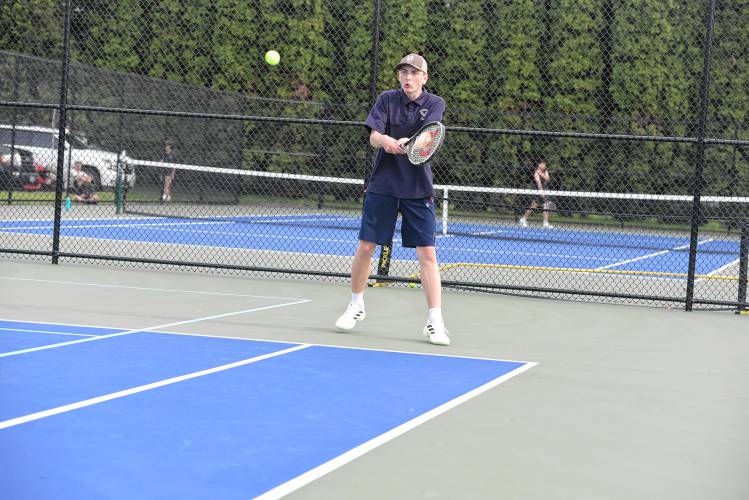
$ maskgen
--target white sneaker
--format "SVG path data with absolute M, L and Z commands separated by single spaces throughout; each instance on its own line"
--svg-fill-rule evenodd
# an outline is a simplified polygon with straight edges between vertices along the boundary
M 518 224 L 523 227 L 528 227 L 528 226 L 527 222 L 525 218 L 521 218 L 518 220 Z
M 429 338 L 430 343 L 437 345 L 449 346 L 450 344 L 449 332 L 446 328 L 443 322 L 433 323 L 428 321 L 422 333 Z
M 355 327 L 356 323 L 365 319 L 366 315 L 364 307 L 362 304 L 351 302 L 344 313 L 337 320 L 335 324 L 336 331 L 350 331 Z
M 544 228 L 548 228 L 549 229 L 554 228 L 554 226 L 547 222 L 544 222 L 543 225 Z

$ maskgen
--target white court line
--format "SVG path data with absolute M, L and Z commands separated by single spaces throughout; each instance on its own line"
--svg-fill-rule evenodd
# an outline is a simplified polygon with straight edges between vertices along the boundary
M 229 224 L 229 221 L 192 222 L 188 221 L 177 221 L 171 222 L 133 224 L 114 223 L 98 224 L 82 224 L 78 225 L 70 224 L 63 224 L 61 229 L 75 229 L 112 228 L 135 228 L 142 227 L 146 228 L 158 226 L 177 225 L 184 225 L 189 224 L 193 225 L 210 224 Z M 41 225 L 39 226 L 32 226 L 0 227 L 0 231 L 26 230 L 39 229 L 47 230 L 54 227 L 51 225 Z M 149 220 L 147 219 L 129 219 L 132 220 Z
M 122 220 L 131 221 L 155 221 L 172 218 L 171 222 L 166 222 L 122 223 L 76 224 L 63 223 L 62 229 L 75 229 L 80 228 L 84 229 L 103 228 L 129 228 L 171 226 L 212 225 L 247 224 L 267 224 L 295 222 L 302 223 L 309 222 L 332 221 L 351 220 L 346 218 L 320 218 L 298 219 L 291 218 L 279 219 L 261 219 L 268 216 L 256 216 L 257 220 L 242 220 L 232 219 L 228 215 L 226 220 L 210 219 L 175 219 L 166 215 L 162 218 L 128 218 Z M 0 231 L 29 230 L 42 230 L 53 229 L 51 221 L 44 221 L 44 225 L 24 226 L 14 226 L 0 227 Z M 93 222 L 97 219 L 76 219 L 80 223 L 84 221 Z M 346 230 L 356 230 L 356 228 L 340 228 Z
M 104 329 L 121 331 L 124 330 L 129 330 L 130 328 L 111 326 L 107 326 L 87 324 L 64 323 L 60 323 L 56 322 L 52 323 L 43 321 L 34 321 L 19 319 L 0 318 L 0 322 L 15 322 L 33 324 L 41 324 L 48 325 L 53 324 L 57 326 L 65 326 L 76 327 L 89 328 Z M 49 333 L 53 333 L 46 330 L 39 330 L 42 332 Z M 99 336 L 97 335 L 91 335 L 94 336 Z
M 14 418 L 0 422 L 0 430 L 44 418 L 131 395 L 157 388 L 231 369 L 289 353 L 310 347 L 310 344 L 301 344 L 287 349 L 266 354 L 211 368 L 174 377 L 124 390 L 53 408 Z
M 485 231 L 469 233 L 467 236 L 476 236 L 493 235 L 503 233 L 507 231 L 501 230 L 496 230 L 494 231 Z M 465 237 L 464 235 L 448 234 L 437 234 L 436 239 L 445 238 L 452 238 Z
M 325 463 L 306 472 L 258 496 L 256 500 L 278 499 L 325 475 L 374 449 L 432 419 L 461 404 L 533 367 L 537 363 L 529 363 L 518 368 L 429 411 L 392 429 L 338 456 Z
M 473 356 L 455 355 L 445 354 L 441 352 L 437 353 L 412 351 L 407 351 L 391 349 L 371 348 L 366 347 L 315 343 L 314 347 L 322 347 L 336 349 L 356 350 L 378 352 L 412 355 L 419 356 L 429 356 L 447 358 L 493 361 L 505 362 L 538 364 L 530 361 L 502 358 L 493 358 Z M 160 331 L 159 334 L 163 334 L 207 338 L 212 338 L 233 340 L 255 342 L 266 342 L 292 344 L 299 344 L 299 342 L 278 340 L 274 339 L 265 339 L 242 337 L 237 337 L 205 334 L 180 332 Z M 424 340 L 425 344 L 429 346 L 428 341 Z
M 740 259 L 737 259 L 708 273 L 704 276 L 710 276 L 719 273 L 728 268 L 740 262 Z M 700 282 L 705 280 L 707 278 L 696 278 L 695 283 Z M 738 275 L 737 278 L 738 280 Z
M 669 253 L 672 250 L 665 250 L 663 251 L 657 252 L 641 256 L 634 258 L 616 262 L 608 265 L 596 268 L 596 270 L 603 270 L 634 262 L 650 258 Z
M 658 256 L 669 253 L 676 250 L 682 250 L 690 247 L 689 243 L 681 246 L 670 249 L 641 256 L 635 258 L 617 262 L 609 265 L 596 268 L 596 270 L 602 270 L 646 259 Z M 715 240 L 711 238 L 706 240 L 697 242 L 697 245 L 714 241 Z
M 11 280 L 49 283 L 69 285 L 91 286 L 96 287 L 117 288 L 137 290 L 185 293 L 194 294 L 241 297 L 286 300 L 307 300 L 294 297 L 282 297 L 231 293 L 221 292 L 214 292 L 190 290 L 143 287 L 94 283 L 64 281 L 40 279 L 0 276 L 0 279 Z
M 167 232 L 176 232 L 194 234 L 206 234 L 230 236 L 241 236 L 257 238 L 259 237 L 263 238 L 289 240 L 316 241 L 339 243 L 348 243 L 358 240 L 348 239 L 324 238 L 315 237 L 297 236 L 286 234 L 273 234 L 259 233 L 237 232 L 213 231 L 185 228 L 187 229 L 167 228 L 163 228 L 162 231 Z M 349 231 L 349 229 L 341 229 L 345 231 Z
M 253 312 L 271 309 L 310 302 L 310 300 L 303 299 L 292 302 L 231 312 L 194 319 L 163 324 L 104 335 L 71 341 L 20 350 L 4 353 L 0 353 L 0 358 L 60 347 L 87 342 L 116 337 L 141 332 L 154 330 L 215 319 Z
M 41 330 L 21 329 L 0 327 L 0 330 L 6 331 L 17 332 L 43 333 L 58 335 L 64 335 L 86 337 L 93 337 L 96 335 L 83 334 L 60 332 Z
M 268 234 L 262 233 L 255 233 L 228 231 L 210 231 L 194 229 L 188 227 L 184 229 L 170 228 L 158 228 L 165 232 L 174 232 L 194 234 L 208 234 L 228 236 L 242 236 L 256 238 L 260 237 L 262 238 L 291 240 L 312 241 L 319 241 L 333 243 L 349 243 L 359 241 L 355 239 L 344 239 L 304 237 L 289 235 Z M 140 243 L 146 243 L 179 244 L 193 246 L 196 244 L 169 242 L 153 242 L 130 239 L 129 241 Z M 102 236 L 87 236 L 73 235 L 68 237 L 87 238 L 96 240 L 109 239 L 106 235 Z M 136 228 L 156 225 L 154 224 L 142 225 L 125 225 L 122 227 Z M 86 228 L 95 226 L 69 226 L 62 229 L 77 228 Z M 345 231 L 351 231 L 347 228 L 340 230 Z M 100 227 L 109 227 L 103 225 Z
M 485 254 L 505 254 L 512 255 L 535 256 L 572 259 L 583 260 L 593 260 L 610 261 L 611 258 L 600 257 L 550 253 L 536 252 L 521 252 L 509 250 L 505 251 L 493 250 L 486 250 L 470 248 L 442 246 L 437 247 L 438 252 L 444 256 L 445 251 Z

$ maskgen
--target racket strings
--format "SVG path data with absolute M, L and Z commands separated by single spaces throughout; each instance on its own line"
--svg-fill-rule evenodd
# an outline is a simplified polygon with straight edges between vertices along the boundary
M 434 126 L 423 131 L 418 135 L 413 142 L 413 146 L 408 153 L 409 159 L 414 163 L 422 163 L 428 160 L 440 147 L 444 138 L 444 128 L 439 126 Z

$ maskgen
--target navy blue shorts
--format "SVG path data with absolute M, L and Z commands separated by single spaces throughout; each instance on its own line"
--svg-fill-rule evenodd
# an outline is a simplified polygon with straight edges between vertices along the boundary
M 402 214 L 402 224 L 401 228 L 402 246 L 411 248 L 418 247 L 435 246 L 436 221 L 435 216 L 435 206 L 432 198 L 412 199 L 399 198 L 387 195 L 372 193 L 366 193 L 364 208 L 359 235 L 359 239 L 383 245 L 390 244 L 394 235 L 398 213 Z

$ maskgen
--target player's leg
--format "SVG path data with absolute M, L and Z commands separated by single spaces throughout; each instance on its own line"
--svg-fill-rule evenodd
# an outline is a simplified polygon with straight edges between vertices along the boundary
M 441 282 L 439 266 L 437 260 L 435 247 L 431 246 L 416 247 L 416 252 L 419 263 L 421 284 L 425 292 L 427 305 L 430 310 L 437 308 L 441 309 Z
M 423 332 L 429 339 L 431 343 L 439 345 L 450 345 L 450 339 L 442 317 L 441 288 L 440 272 L 435 250 L 436 221 L 434 201 L 430 199 L 420 200 L 401 200 L 401 212 L 403 216 L 402 231 L 403 247 L 415 247 L 420 269 L 421 283 L 425 293 L 428 309 L 428 317 Z
M 519 224 L 524 227 L 527 227 L 527 219 L 533 212 L 538 206 L 537 202 L 534 198 L 530 206 L 519 220 Z
M 543 206 L 543 227 L 548 228 L 553 228 L 549 221 L 549 203 L 548 201 L 544 201 Z
M 398 206 L 398 199 L 390 196 L 370 193 L 366 195 L 359 234 L 359 243 L 352 263 L 351 290 L 352 294 L 351 301 L 343 315 L 337 319 L 335 326 L 338 331 L 348 331 L 354 328 L 357 322 L 362 321 L 366 316 L 363 297 L 367 281 L 370 274 L 372 258 L 377 245 L 389 244 L 392 239 L 397 218 Z
M 163 198 L 162 196 L 163 201 L 171 201 L 172 190 L 172 186 L 174 179 L 175 173 L 173 170 L 172 172 L 164 176 L 164 183 Z
M 373 242 L 360 240 L 353 260 L 352 268 L 351 287 L 352 293 L 363 294 L 371 269 L 371 261 L 377 244 Z

